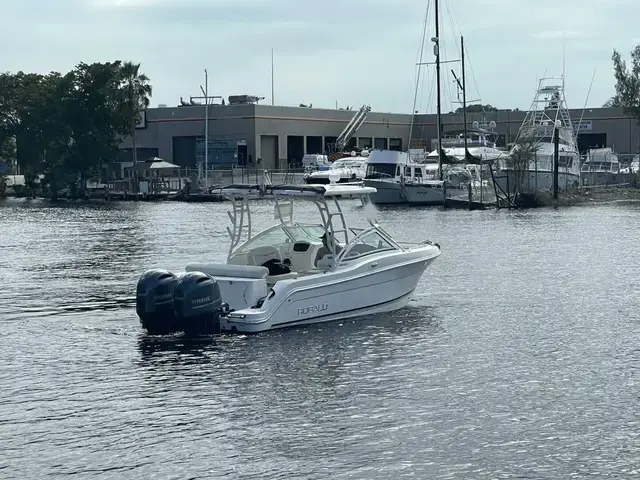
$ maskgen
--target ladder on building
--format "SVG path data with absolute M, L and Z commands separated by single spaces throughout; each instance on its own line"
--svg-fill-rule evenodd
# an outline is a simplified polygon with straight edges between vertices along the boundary
M 347 146 L 354 135 L 364 122 L 368 113 L 372 110 L 369 105 L 363 105 L 359 110 L 352 118 L 344 129 L 337 138 L 335 143 L 333 146 L 333 152 L 341 152 Z

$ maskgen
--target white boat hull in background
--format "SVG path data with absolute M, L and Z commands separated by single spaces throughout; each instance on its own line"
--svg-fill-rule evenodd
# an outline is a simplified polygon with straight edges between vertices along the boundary
M 548 191 L 553 191 L 553 172 L 545 171 L 532 171 L 530 170 L 520 173 L 510 170 L 504 170 L 496 174 L 495 182 L 506 192 L 511 194 L 515 193 L 518 177 L 523 178 L 520 186 L 519 192 Z M 580 181 L 580 176 L 573 173 L 559 172 L 558 177 L 558 185 L 561 190 L 577 187 Z
M 428 184 L 402 184 L 398 181 L 378 179 L 367 179 L 363 182 L 368 186 L 376 188 L 376 193 L 370 195 L 371 202 L 378 205 L 412 204 L 417 205 L 444 205 L 445 195 L 444 188 Z

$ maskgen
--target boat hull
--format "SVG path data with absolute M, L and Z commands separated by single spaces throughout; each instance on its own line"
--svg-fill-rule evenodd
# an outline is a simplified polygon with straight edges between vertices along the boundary
M 435 185 L 417 183 L 413 184 L 402 184 L 398 182 L 370 179 L 364 179 L 364 185 L 376 188 L 376 192 L 370 195 L 371 202 L 378 205 L 410 204 L 415 205 L 444 205 L 445 197 L 445 188 L 433 186 Z
M 221 329 L 228 331 L 246 333 L 256 333 L 269 330 L 316 323 L 320 323 L 349 318 L 392 311 L 406 306 L 428 265 L 441 253 L 437 246 L 428 245 L 416 249 L 385 256 L 373 255 L 367 260 L 360 259 L 356 265 L 338 269 L 332 272 L 322 273 L 276 283 L 273 288 L 273 295 L 268 298 L 260 308 L 240 310 L 221 319 Z
M 547 171 L 537 171 L 529 170 L 521 173 L 510 170 L 504 170 L 496 174 L 495 183 L 505 192 L 511 194 L 515 193 L 518 176 L 522 177 L 520 191 L 553 191 L 553 172 Z M 564 172 L 559 172 L 558 177 L 558 185 L 560 190 L 578 186 L 581 178 L 576 174 Z

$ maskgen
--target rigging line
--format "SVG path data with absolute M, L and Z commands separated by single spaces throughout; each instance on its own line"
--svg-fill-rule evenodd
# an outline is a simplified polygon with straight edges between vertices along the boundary
M 448 83 L 447 79 L 449 78 L 448 70 L 442 67 L 441 72 L 441 110 L 443 114 L 445 113 L 447 100 L 449 100 L 449 104 L 451 104 L 450 93 L 448 88 Z M 442 61 L 448 61 L 449 57 L 447 54 L 447 45 L 446 38 L 444 34 L 442 29 L 443 15 L 440 15 L 440 32 L 439 45 L 441 56 Z
M 450 109 L 450 111 L 455 111 L 456 107 L 455 106 L 458 99 L 458 93 L 456 88 L 453 88 L 445 82 L 445 96 L 448 97 Z M 450 3 L 448 0 L 444 0 L 445 6 L 448 14 L 450 26 L 451 27 L 450 31 L 453 37 L 455 37 L 457 33 L 460 33 L 458 27 L 458 32 L 456 32 L 456 27 L 454 24 L 455 15 L 454 14 Z M 454 42 L 455 47 L 454 49 L 457 56 L 458 61 L 461 57 L 460 46 L 458 42 Z M 444 36 L 442 40 L 443 45 L 445 44 Z M 446 52 L 446 45 L 444 48 Z
M 444 2 L 448 13 L 449 21 L 451 28 L 451 32 L 454 37 L 461 37 L 461 32 L 459 27 L 456 32 L 456 27 L 454 24 L 454 14 L 450 3 L 446 0 Z M 460 47 L 458 43 L 454 41 L 455 45 L 455 50 L 457 55 L 460 56 Z
M 474 85 L 479 99 L 481 96 L 478 83 L 476 79 L 475 74 L 469 54 L 467 49 L 465 47 L 465 60 L 471 73 Z M 462 36 L 462 30 L 455 14 L 453 10 L 453 7 L 449 1 L 445 0 L 446 5 L 450 16 L 450 21 L 455 23 L 457 27 L 458 38 Z M 459 44 L 455 44 L 461 59 L 462 56 L 461 47 Z M 452 30 L 455 30 L 456 28 L 452 26 Z
M 419 61 L 417 67 L 417 72 L 415 85 L 414 90 L 413 108 L 411 112 L 412 118 L 410 126 L 409 139 L 410 144 L 413 132 L 413 116 L 416 109 L 416 104 L 418 96 L 418 89 L 420 85 L 420 73 L 422 69 L 422 65 L 419 64 L 423 62 L 424 50 L 424 46 L 426 37 L 427 25 L 429 10 L 430 5 L 429 0 L 427 0 L 426 9 L 421 36 L 421 43 L 419 49 Z
M 418 110 L 423 111 L 424 100 L 426 88 L 430 85 L 433 78 L 431 74 L 429 69 L 425 67 L 425 73 L 422 78 L 422 81 L 420 98 Z
M 435 92 L 436 84 L 436 79 L 435 75 L 431 75 L 431 87 L 429 90 L 429 95 L 427 103 L 427 108 L 425 109 L 425 113 L 427 113 L 429 108 L 432 104 L 434 92 Z M 422 135 L 421 135 L 424 139 L 425 135 L 427 126 L 423 123 L 422 130 Z M 430 145 L 426 147 L 430 150 Z
M 414 113 L 416 110 L 421 111 L 423 104 L 425 89 L 425 85 L 430 77 L 430 72 L 427 65 L 420 65 L 419 68 L 424 67 L 424 73 L 422 76 L 422 82 L 420 86 L 420 97 L 416 107 L 414 109 Z M 422 46 L 424 47 L 427 39 L 426 30 L 429 24 L 431 0 L 427 0 L 427 4 L 425 20 L 424 26 L 426 27 L 423 38 L 422 42 Z

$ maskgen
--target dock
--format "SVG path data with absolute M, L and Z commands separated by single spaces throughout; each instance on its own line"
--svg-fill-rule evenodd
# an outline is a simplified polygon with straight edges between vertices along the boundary
M 468 194 L 464 195 L 447 196 L 444 206 L 445 208 L 474 210 L 482 210 L 490 208 L 495 208 L 497 203 L 494 191 L 488 187 L 483 187 L 482 193 L 477 190 L 468 190 Z

